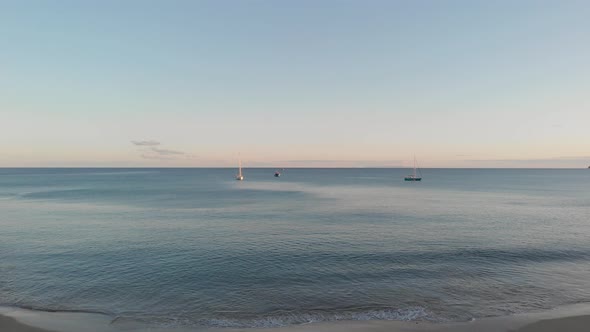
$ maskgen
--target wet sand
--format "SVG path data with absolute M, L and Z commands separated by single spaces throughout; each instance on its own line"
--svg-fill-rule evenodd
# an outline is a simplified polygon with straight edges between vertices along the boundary
M 522 328 L 517 330 L 517 332 L 552 332 L 556 331 L 565 332 L 575 332 L 590 331 L 590 314 L 585 316 L 580 316 L 560 318 L 557 319 L 543 320 L 530 324 Z
M 350 322 L 325 323 L 294 326 L 281 328 L 265 329 L 248 329 L 230 330 L 233 332 L 307 332 L 335 332 L 339 331 L 346 332 L 557 332 L 586 332 L 590 331 L 590 315 L 582 316 L 568 317 L 542 320 L 527 324 L 526 320 L 516 319 L 509 317 L 486 319 L 479 321 L 461 323 L 443 324 L 382 321 Z
M 4 316 L 0 315 L 0 331 L 5 332 L 48 332 L 50 331 L 26 325 L 17 321 L 17 320 L 11 317 Z
M 590 332 L 590 306 L 586 304 L 566 307 L 560 309 L 534 313 L 480 319 L 471 322 L 453 323 L 408 322 L 398 321 L 346 321 L 314 323 L 276 328 L 253 329 L 209 328 L 156 328 L 126 323 L 122 325 L 114 322 L 112 318 L 104 315 L 73 313 L 56 313 L 42 312 L 20 309 L 0 310 L 0 332 L 112 332 L 133 330 L 139 332 L 234 332 L 472 332 L 551 332 L 555 331 L 564 332 Z

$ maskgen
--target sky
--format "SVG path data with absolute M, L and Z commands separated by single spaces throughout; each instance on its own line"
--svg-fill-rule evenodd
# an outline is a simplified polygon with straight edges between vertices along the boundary
M 408 167 L 415 155 L 422 167 L 588 167 L 590 160 L 590 1 L 394 1 L 301 0 L 127 1 L 12 1 L 0 0 L 0 167 L 232 167 L 242 158 L 245 167 Z

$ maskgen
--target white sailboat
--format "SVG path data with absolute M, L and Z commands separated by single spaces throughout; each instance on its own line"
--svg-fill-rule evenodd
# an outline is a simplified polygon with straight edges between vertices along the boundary
M 236 176 L 236 180 L 240 181 L 244 180 L 244 177 L 242 173 L 242 164 L 240 159 L 239 161 L 239 165 L 238 172 Z
M 417 175 L 417 168 L 416 164 L 417 164 L 415 156 L 414 157 L 414 161 L 413 172 L 414 173 L 409 175 L 404 178 L 405 181 L 421 181 L 422 177 Z

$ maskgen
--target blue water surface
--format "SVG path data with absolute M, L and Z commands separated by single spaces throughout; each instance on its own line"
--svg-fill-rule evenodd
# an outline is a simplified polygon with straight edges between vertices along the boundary
M 424 169 L 422 182 L 403 182 L 407 169 L 286 169 L 280 178 L 273 177 L 274 169 L 245 169 L 245 181 L 234 181 L 234 169 L 0 169 L 0 304 L 44 310 L 68 310 L 106 313 L 118 321 L 133 320 L 156 326 L 221 326 L 250 327 L 273 326 L 339 319 L 384 319 L 453 321 L 531 311 L 566 304 L 590 301 L 590 170 L 508 169 Z

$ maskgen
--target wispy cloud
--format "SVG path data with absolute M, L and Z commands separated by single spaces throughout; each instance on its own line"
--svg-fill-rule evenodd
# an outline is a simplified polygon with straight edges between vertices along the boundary
M 273 164 L 280 165 L 290 165 L 298 167 L 302 166 L 309 167 L 400 167 L 404 164 L 404 160 L 330 160 L 326 159 L 326 160 L 317 159 L 315 160 L 287 160 L 277 161 Z
M 132 144 L 137 147 L 141 158 L 145 159 L 165 161 L 169 160 L 190 159 L 197 159 L 197 156 L 180 151 L 171 149 L 156 147 L 162 144 L 160 142 L 153 140 L 141 140 L 139 141 L 131 141 Z
M 563 167 L 568 168 L 572 168 L 587 167 L 590 162 L 590 156 L 560 156 L 562 157 L 530 159 L 467 159 L 463 161 L 473 165 L 480 165 L 485 164 L 486 167 L 541 167 L 554 168 L 552 167 L 561 168 Z
M 161 149 L 153 147 L 151 147 L 150 150 L 151 151 L 159 155 L 180 155 L 185 154 L 184 152 L 167 149 Z
M 467 160 L 465 161 L 487 162 L 491 161 L 504 162 L 551 162 L 574 161 L 586 161 L 590 160 L 590 156 L 563 156 L 559 157 L 549 158 L 527 159 L 477 159 Z
M 148 140 L 146 141 L 131 141 L 131 143 L 137 146 L 155 146 L 160 145 L 160 142 L 159 142 L 152 140 Z

